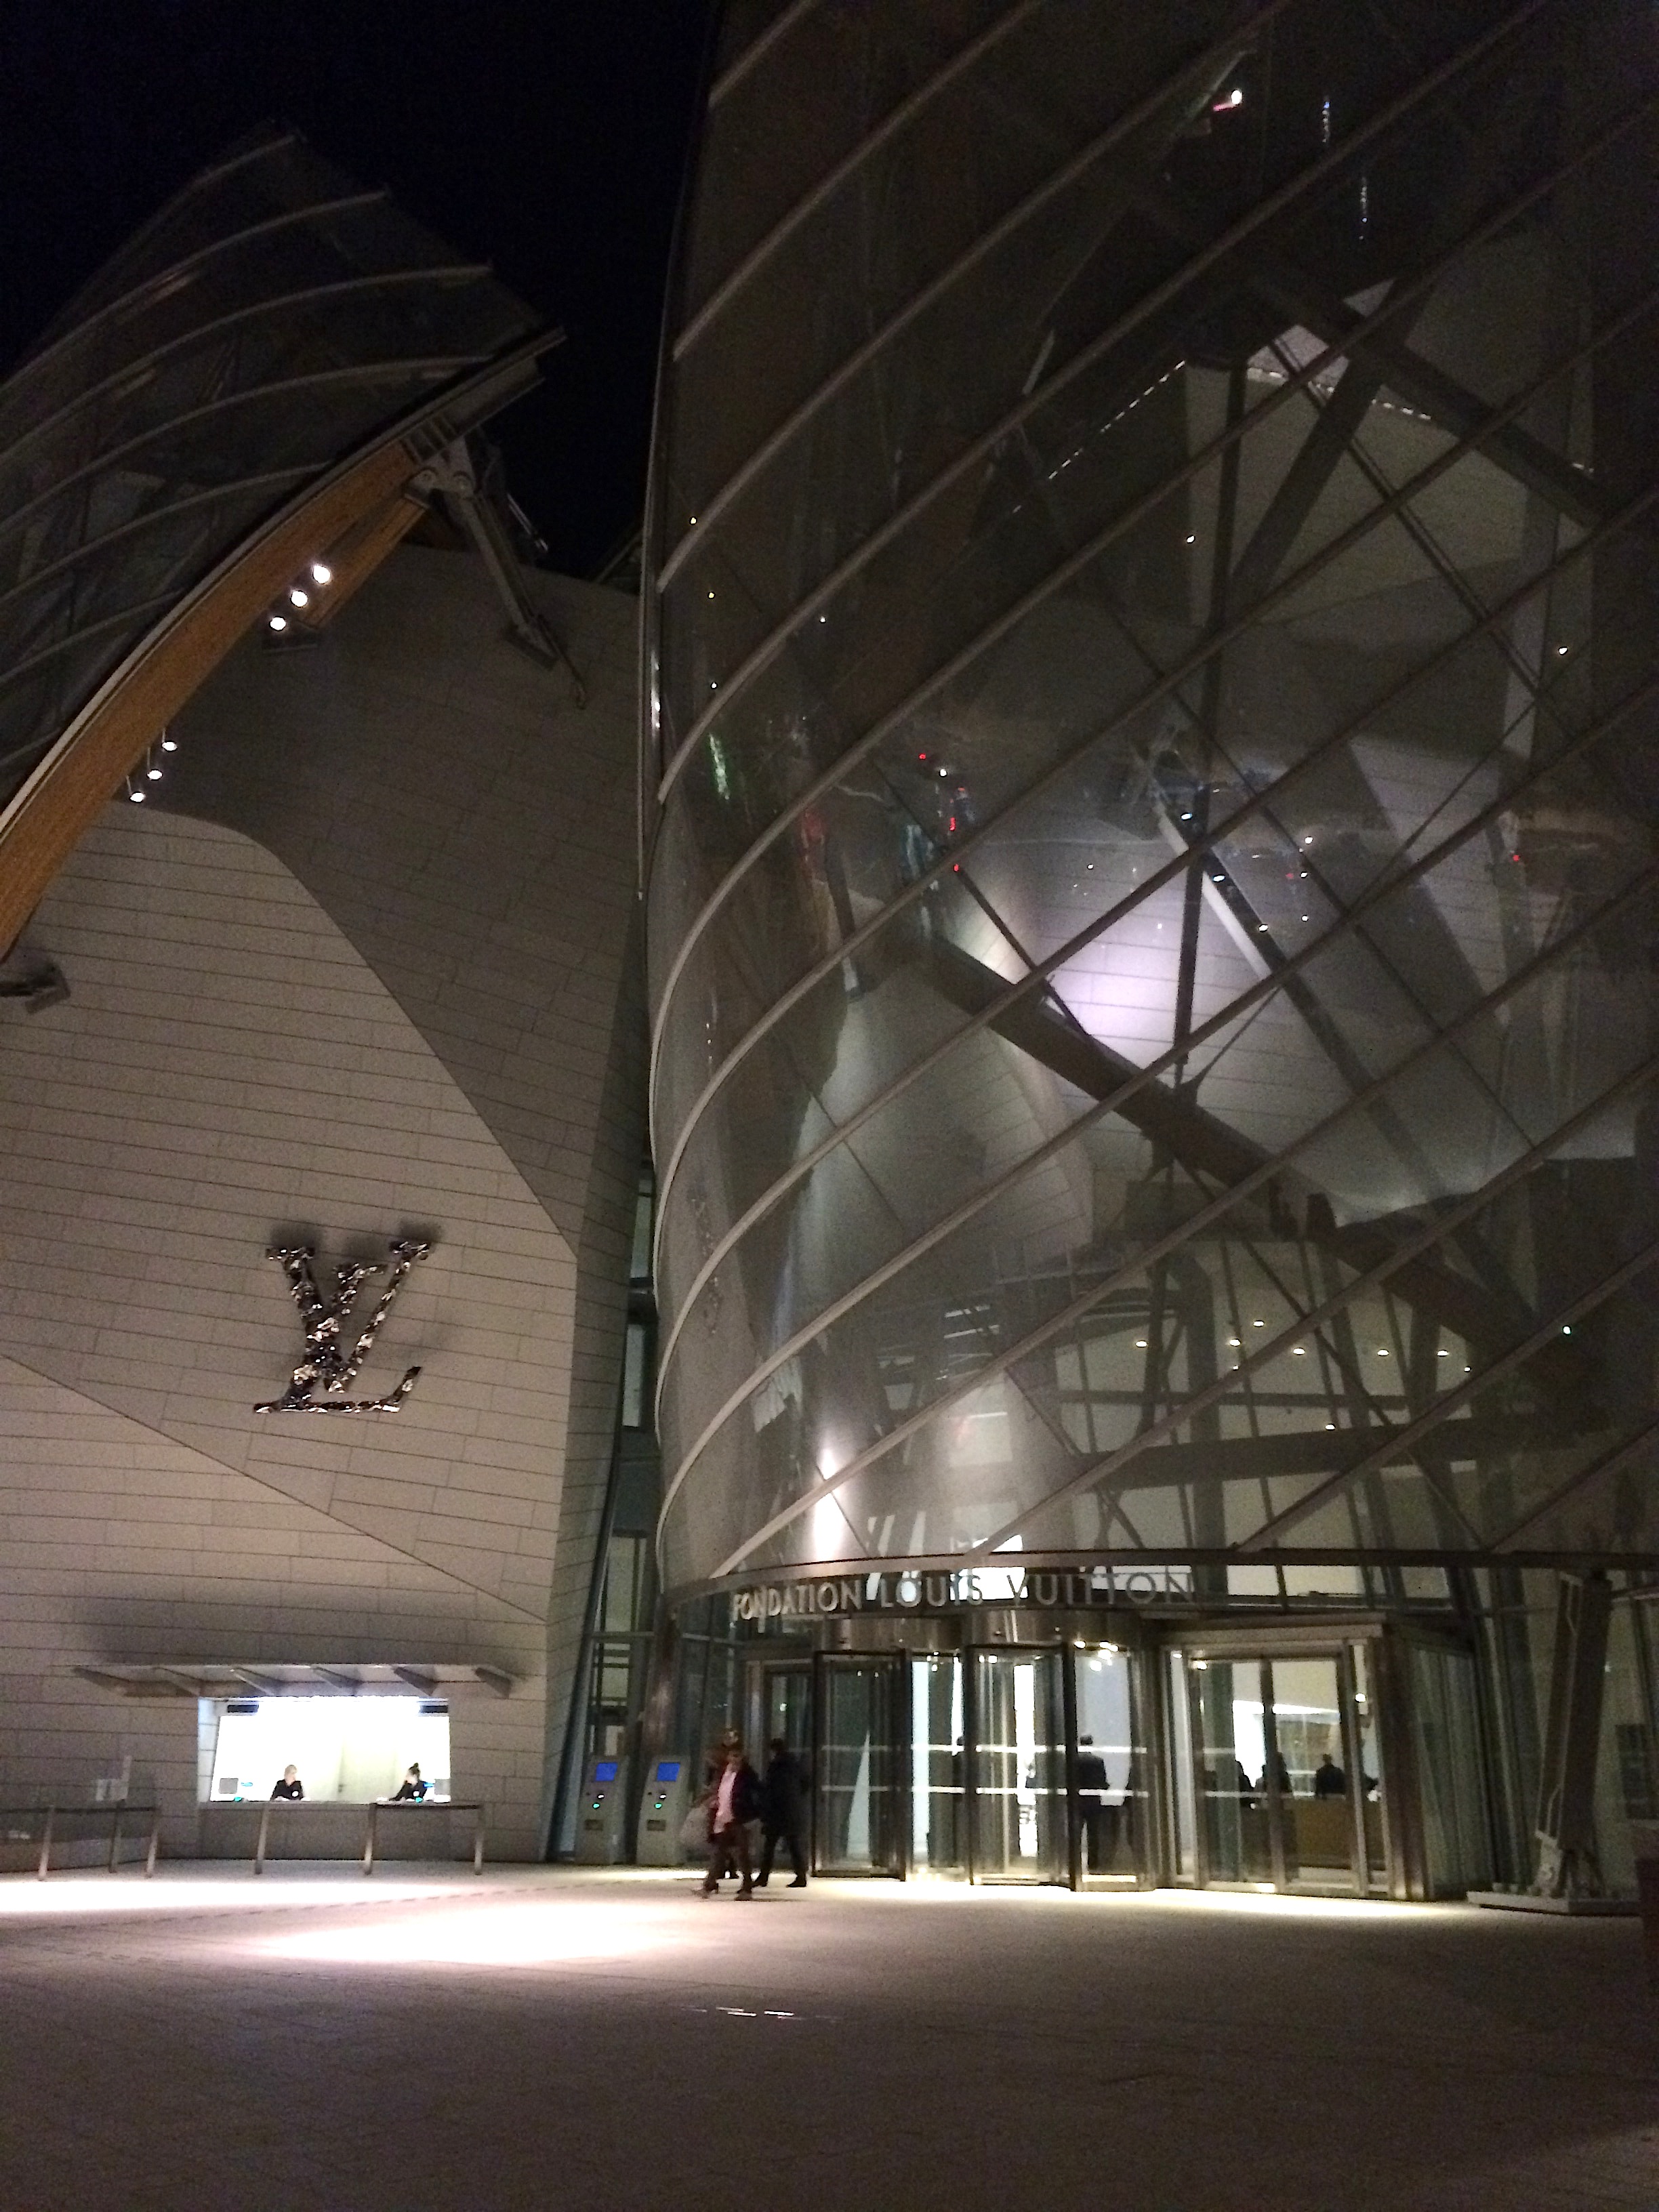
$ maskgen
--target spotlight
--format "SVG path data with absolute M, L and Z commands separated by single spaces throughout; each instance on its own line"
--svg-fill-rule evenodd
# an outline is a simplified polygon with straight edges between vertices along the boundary
M 146 794 L 142 791 L 134 791 L 129 793 L 131 802 L 136 804 L 143 803 Z
M 163 737 L 161 741 L 161 747 L 163 751 L 170 753 L 174 752 L 178 750 L 177 741 L 173 740 L 169 737 Z
M 271 630 L 276 632 L 284 631 L 289 625 L 287 617 L 279 614 L 274 614 L 269 617 L 269 626 Z
M 162 772 L 159 767 L 152 767 L 147 770 L 148 781 L 158 781 L 161 779 Z
M 291 588 L 289 594 L 290 603 L 296 608 L 303 607 L 309 604 L 309 594 L 297 586 Z
M 327 586 L 332 580 L 332 571 L 325 563 L 315 562 L 311 564 L 310 573 L 313 581 L 320 587 Z

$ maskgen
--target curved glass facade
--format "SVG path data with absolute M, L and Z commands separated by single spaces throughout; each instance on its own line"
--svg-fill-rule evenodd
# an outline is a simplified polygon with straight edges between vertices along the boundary
M 1294 1560 L 1659 1559 L 1653 1479 L 1659 1212 L 1654 979 L 1659 493 L 1659 52 L 1650 16 L 1612 0 L 1233 6 L 1067 0 L 864 7 L 829 1 L 727 16 L 670 320 L 647 545 L 647 774 L 667 1586 L 819 1566 L 1026 1556 L 1185 1561 L 1213 1577 Z

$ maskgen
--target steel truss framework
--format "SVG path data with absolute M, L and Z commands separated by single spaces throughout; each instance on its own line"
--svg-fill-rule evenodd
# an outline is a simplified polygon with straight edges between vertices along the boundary
M 1164 8 L 1057 0 L 871 11 L 802 0 L 727 12 L 670 323 L 647 538 L 647 803 L 666 1583 L 1000 1551 L 1190 1559 L 1214 1584 L 1285 1559 L 1659 1559 L 1653 1488 L 1659 1215 L 1654 989 L 1659 289 L 1653 282 L 1659 54 L 1651 27 L 1612 1 Z

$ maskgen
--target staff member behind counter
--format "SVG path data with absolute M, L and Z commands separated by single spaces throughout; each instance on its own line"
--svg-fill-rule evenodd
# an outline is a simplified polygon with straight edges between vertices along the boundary
M 428 1790 L 428 1784 L 422 1778 L 418 1764 L 410 1764 L 400 1785 L 387 1802 L 420 1802 L 425 1798 Z
M 271 1800 L 300 1801 L 305 1797 L 304 1787 L 298 1776 L 296 1766 L 291 1763 L 285 1766 L 282 1776 L 275 1784 L 270 1794 Z

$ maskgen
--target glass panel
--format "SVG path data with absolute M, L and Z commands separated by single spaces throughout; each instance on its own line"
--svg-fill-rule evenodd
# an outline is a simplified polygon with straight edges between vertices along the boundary
M 796 9 L 709 118 L 664 384 L 646 622 L 655 715 L 688 745 L 653 850 L 649 938 L 658 1038 L 654 1125 L 664 1174 L 665 1449 L 668 1578 L 689 1587 L 744 1561 L 860 1565 L 998 1547 L 1278 1561 L 1289 1598 L 1328 1601 L 1365 1553 L 1437 1561 L 1503 1545 L 1642 1554 L 1659 1493 L 1644 1465 L 1596 1463 L 1651 1419 L 1656 1322 L 1640 1287 L 1614 1276 L 1650 1240 L 1656 1118 L 1637 1081 L 1652 1025 L 1652 568 L 1644 495 L 1655 480 L 1649 149 L 1632 130 L 1659 56 L 1607 2 L 1519 14 L 1417 8 L 1378 40 L 1371 14 L 1291 0 L 1274 48 L 1226 50 L 1103 145 L 1101 127 L 1187 66 L 1220 14 L 1059 1 L 1031 12 Z M 1244 1797 L 1225 1786 L 1217 1870 L 1245 1871 Z M 1241 1758 L 1228 1698 L 1196 1760 Z M 1387 1461 L 1386 1432 L 1427 1419 L 1418 1462 Z M 1036 963 L 1045 983 L 1009 1005 L 1009 979 Z M 1182 214 L 1150 219 L 1149 177 Z
M 910 1662 L 911 1700 L 911 1829 L 909 1862 L 912 1874 L 957 1874 L 965 1870 L 963 1686 L 961 1659 L 955 1656 L 918 1658 Z
M 1200 1879 L 1197 1848 L 1197 1812 L 1194 1792 L 1195 1764 L 1194 1759 L 1188 1674 L 1184 1654 L 1174 1650 L 1167 1654 L 1168 1675 L 1166 1686 L 1174 1822 L 1175 1873 L 1178 1883 L 1195 1883 Z
M 1386 1894 L 1389 1885 L 1386 1837 L 1382 1797 L 1383 1774 L 1376 1704 L 1370 1686 L 1373 1672 L 1369 1645 L 1360 1642 L 1350 1647 L 1354 1686 L 1352 1740 L 1358 1747 L 1367 1885 L 1373 1891 Z
M 1146 1765 L 1132 1680 L 1133 1662 L 1122 1652 L 1105 1647 L 1075 1656 L 1077 1735 L 1073 1771 L 1081 1832 L 1081 1868 L 1086 1879 L 1139 1880 L 1148 1849 Z
M 823 1735 L 818 1768 L 817 1866 L 820 1873 L 886 1874 L 893 1871 L 891 1800 L 892 1747 L 892 1669 L 888 1666 L 830 1663 L 823 1671 Z
M 981 1653 L 977 1658 L 974 1823 L 975 1876 L 980 1880 L 1050 1881 L 1060 1878 L 1063 1764 L 1059 1753 L 1057 1656 Z
M 1291 1888 L 1353 1889 L 1353 1833 L 1337 1659 L 1321 1657 L 1274 1658 L 1269 1670 L 1273 1705 L 1273 1723 L 1286 1885 Z
M 1480 1759 L 1473 1663 L 1468 1653 L 1413 1644 L 1407 1647 L 1413 1735 L 1418 1767 L 1427 1893 L 1431 1897 L 1456 1896 L 1491 1881 L 1491 1865 Z
M 1197 1740 L 1205 1879 L 1211 1881 L 1271 1883 L 1273 1878 L 1268 1816 L 1261 1785 L 1266 1765 L 1261 1662 L 1255 1661 L 1195 1660 L 1188 1663 L 1194 1731 Z
M 810 1762 L 811 1739 L 811 1674 L 809 1668 L 767 1668 L 764 1678 L 763 1743 L 769 1747 L 774 1739 L 781 1737 L 793 1754 Z

